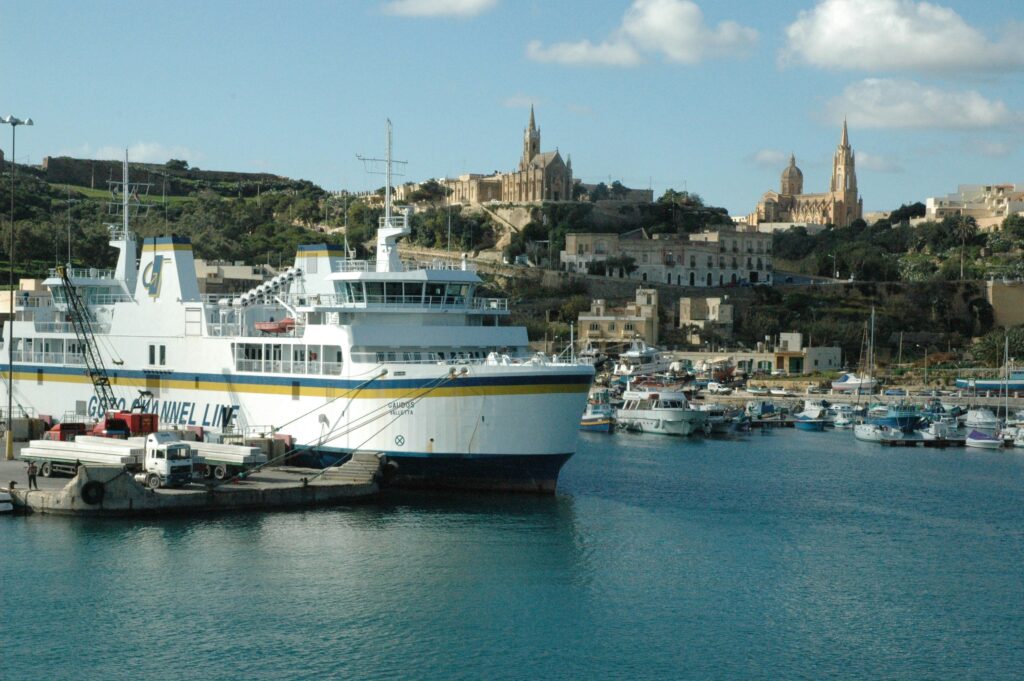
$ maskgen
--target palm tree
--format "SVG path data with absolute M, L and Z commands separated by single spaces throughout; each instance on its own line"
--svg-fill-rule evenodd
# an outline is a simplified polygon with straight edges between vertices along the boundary
M 973 239 L 977 232 L 977 224 L 974 217 L 967 215 L 960 215 L 957 220 L 954 226 L 954 234 L 961 242 L 960 275 L 960 280 L 963 280 L 964 264 L 964 255 L 966 240 Z

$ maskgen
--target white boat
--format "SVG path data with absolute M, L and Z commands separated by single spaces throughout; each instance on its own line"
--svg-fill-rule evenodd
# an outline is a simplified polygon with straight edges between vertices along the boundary
M 723 434 L 728 432 L 732 429 L 735 414 L 725 405 L 714 403 L 705 403 L 697 406 L 698 409 L 706 414 L 707 422 L 710 426 L 710 432 L 716 434 Z
M 340 247 L 320 243 L 298 247 L 293 264 L 269 281 L 239 296 L 200 295 L 190 241 L 177 235 L 144 239 L 140 250 L 127 222 L 137 188 L 127 182 L 127 160 L 123 182 L 114 183 L 123 220 L 110 226 L 110 245 L 119 251 L 115 270 L 73 269 L 66 272 L 88 309 L 100 359 L 106 367 L 116 404 L 101 406 L 84 372 L 87 360 L 71 323 L 64 283 L 55 271 L 44 283 L 52 296 L 17 302 L 13 347 L 2 348 L 0 363 L 14 362 L 13 401 L 25 411 L 96 418 L 109 406 L 157 412 L 162 427 L 270 433 L 290 437 L 309 462 L 324 464 L 346 459 L 357 449 L 386 454 L 389 484 L 553 492 L 561 467 L 575 452 L 578 424 L 594 374 L 593 365 L 532 354 L 524 327 L 501 325 L 508 315 L 507 300 L 480 295 L 481 280 L 467 261 L 416 263 L 402 261 L 396 240 L 411 233 L 405 216 L 392 213 L 389 174 L 375 260 L 353 260 Z M 287 318 L 295 323 L 268 330 L 270 322 Z
M 969 447 L 989 449 L 999 449 L 1004 446 L 1003 439 L 984 432 L 973 430 L 969 432 L 966 438 L 965 444 Z
M 877 381 L 872 377 L 868 376 L 862 376 L 852 373 L 844 373 L 840 378 L 831 382 L 832 389 L 837 392 L 844 393 L 848 393 L 857 392 L 863 394 L 869 394 L 873 392 L 877 385 Z
M 653 346 L 648 346 L 642 339 L 636 339 L 632 341 L 629 349 L 620 354 L 613 373 L 620 376 L 636 376 L 646 374 L 662 373 L 670 370 L 673 360 L 671 354 L 665 353 Z
M 977 431 L 994 437 L 1001 427 L 1000 421 L 990 409 L 984 408 L 968 409 L 964 422 L 965 429 L 969 431 Z
M 684 393 L 675 391 L 666 391 L 629 388 L 623 394 L 624 404 L 617 410 L 616 419 L 619 427 L 629 431 L 684 436 L 697 432 L 710 434 L 712 427 L 705 412 L 691 406 Z
M 889 426 L 869 423 L 854 424 L 853 430 L 855 438 L 862 441 L 873 442 L 880 442 L 883 440 L 894 440 L 907 438 L 906 434 L 899 430 Z
M 835 412 L 835 416 L 833 420 L 834 427 L 838 429 L 846 429 L 851 428 L 856 424 L 857 419 L 852 406 L 843 404 L 845 405 L 838 405 L 834 408 Z

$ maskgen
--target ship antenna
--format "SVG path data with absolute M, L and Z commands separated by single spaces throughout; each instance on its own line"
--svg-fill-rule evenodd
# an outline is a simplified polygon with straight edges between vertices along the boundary
M 381 159 L 364 157 L 357 154 L 357 158 L 365 163 L 368 173 L 386 175 L 385 196 L 385 215 L 380 218 L 377 239 L 377 272 L 401 271 L 401 263 L 395 244 L 397 238 L 410 234 L 407 215 L 396 216 L 392 215 L 392 197 L 391 184 L 393 175 L 403 175 L 392 170 L 395 165 L 405 165 L 407 161 L 397 161 L 392 158 L 392 122 L 387 118 L 386 125 L 386 159 Z M 384 164 L 384 171 L 372 170 L 373 164 Z

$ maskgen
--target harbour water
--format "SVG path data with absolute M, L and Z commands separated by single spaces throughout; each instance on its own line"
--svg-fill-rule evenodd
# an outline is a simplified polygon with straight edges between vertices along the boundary
M 88 520 L 46 517 L 0 518 L 0 644 L 4 677 L 61 679 L 236 678 L 471 679 L 592 678 L 620 679 L 1019 678 L 1024 658 L 1024 452 L 892 449 L 855 441 L 849 433 L 807 433 L 785 430 L 710 440 L 581 433 L 579 452 L 564 468 L 557 496 L 402 494 L 373 504 L 324 510 L 157 520 Z

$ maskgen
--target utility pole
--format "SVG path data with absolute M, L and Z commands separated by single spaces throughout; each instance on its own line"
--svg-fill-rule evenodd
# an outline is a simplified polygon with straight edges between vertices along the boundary
M 67 186 L 67 197 L 64 201 L 67 207 L 67 262 L 69 268 L 72 260 L 72 232 L 71 209 L 72 204 L 79 203 L 80 200 L 71 198 L 70 186 Z

